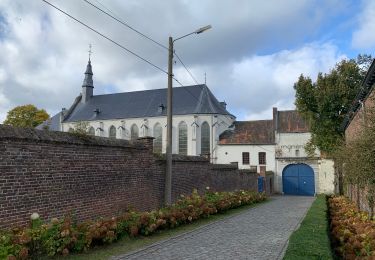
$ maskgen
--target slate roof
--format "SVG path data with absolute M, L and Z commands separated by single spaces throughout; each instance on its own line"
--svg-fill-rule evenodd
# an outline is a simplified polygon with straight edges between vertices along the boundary
M 61 112 L 60 112 L 49 119 L 45 121 L 41 124 L 36 127 L 35 128 L 39 130 L 43 130 L 47 129 L 53 131 L 59 131 L 60 129 L 60 116 Z
M 79 102 L 73 104 L 74 108 L 69 110 L 63 122 L 116 119 L 137 118 L 166 116 L 166 109 L 160 110 L 161 103 L 166 107 L 167 101 L 167 89 L 163 89 L 158 89 L 111 94 L 94 96 L 85 103 Z M 177 87 L 173 89 L 173 115 L 200 114 L 216 114 L 231 115 L 215 97 L 206 85 L 191 85 L 193 86 Z M 97 108 L 100 112 L 98 113 L 94 112 Z
M 304 133 L 309 132 L 309 126 L 307 123 L 296 110 L 290 110 L 288 111 L 278 111 L 276 122 L 277 122 L 277 131 L 280 133 Z
M 233 127 L 235 128 L 232 130 L 227 130 L 223 132 L 220 136 L 219 141 L 220 144 L 275 144 L 274 135 L 273 120 L 259 120 L 257 121 L 235 121 Z

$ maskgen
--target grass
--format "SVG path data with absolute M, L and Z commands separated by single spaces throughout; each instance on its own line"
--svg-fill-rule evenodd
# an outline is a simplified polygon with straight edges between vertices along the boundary
M 330 244 L 326 197 L 325 195 L 319 195 L 316 199 L 307 213 L 298 230 L 293 233 L 290 238 L 288 247 L 283 260 L 320 259 L 335 259 L 332 252 Z
M 227 211 L 228 212 L 212 215 L 208 218 L 198 220 L 190 224 L 182 225 L 173 229 L 161 230 L 157 232 L 150 236 L 145 237 L 145 236 L 133 238 L 126 237 L 119 240 L 109 245 L 105 245 L 90 249 L 88 252 L 79 254 L 73 254 L 66 257 L 60 256 L 53 259 L 74 260 L 80 260 L 84 259 L 97 260 L 107 259 L 112 256 L 124 254 L 137 250 L 157 242 L 168 239 L 186 232 L 188 232 L 213 222 L 221 220 L 241 213 L 264 202 L 254 204 L 245 206 Z M 270 200 L 266 200 L 266 202 Z

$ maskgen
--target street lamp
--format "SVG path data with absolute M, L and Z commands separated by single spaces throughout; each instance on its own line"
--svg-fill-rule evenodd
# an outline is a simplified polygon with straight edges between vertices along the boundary
M 172 91 L 173 69 L 173 52 L 174 54 L 173 48 L 174 42 L 190 35 L 195 34 L 199 34 L 211 28 L 212 28 L 211 24 L 201 28 L 200 28 L 195 31 L 177 38 L 173 40 L 173 38 L 169 36 L 169 45 L 168 68 L 168 78 L 167 101 L 167 136 L 166 159 L 166 170 L 165 193 L 165 204 L 170 206 L 172 199 L 171 200 L 172 184 Z

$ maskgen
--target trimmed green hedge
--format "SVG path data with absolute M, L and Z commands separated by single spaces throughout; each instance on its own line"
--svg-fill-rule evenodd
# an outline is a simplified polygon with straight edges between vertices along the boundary
M 298 230 L 293 233 L 290 238 L 289 243 L 284 259 L 286 260 L 317 259 L 334 259 L 332 253 L 329 236 L 329 228 L 327 212 L 327 204 L 325 195 L 319 195 L 313 203 L 306 216 L 302 222 Z

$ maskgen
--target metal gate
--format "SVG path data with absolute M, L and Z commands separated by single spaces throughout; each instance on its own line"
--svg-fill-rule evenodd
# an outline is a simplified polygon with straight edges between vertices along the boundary
M 315 186 L 314 173 L 313 169 L 309 166 L 305 164 L 293 164 L 285 167 L 283 171 L 282 179 L 283 183 L 283 190 L 284 194 L 291 195 L 295 195 L 314 196 L 315 192 Z
M 264 190 L 264 184 L 263 186 L 264 181 L 264 177 L 260 176 L 258 178 L 258 192 L 263 192 Z

